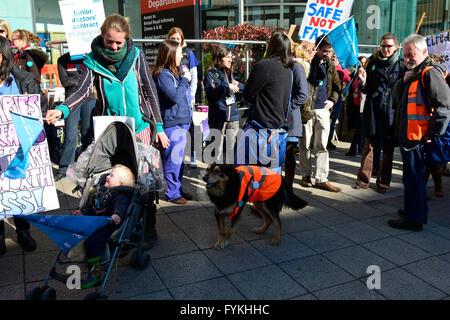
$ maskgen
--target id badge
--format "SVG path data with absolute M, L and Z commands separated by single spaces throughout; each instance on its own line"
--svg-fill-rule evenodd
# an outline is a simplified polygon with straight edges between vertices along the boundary
M 229 96 L 225 99 L 226 105 L 230 105 L 235 103 L 236 102 L 235 97 L 234 95 L 230 96 Z

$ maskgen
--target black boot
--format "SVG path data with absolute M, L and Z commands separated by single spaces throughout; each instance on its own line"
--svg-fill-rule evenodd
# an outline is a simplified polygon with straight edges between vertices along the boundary
M 153 204 L 151 204 L 147 212 L 147 216 L 146 223 L 144 227 L 144 234 L 143 247 L 144 251 L 152 248 L 156 242 L 158 237 L 156 229 L 156 206 Z
M 22 231 L 17 231 L 17 242 L 20 244 L 24 251 L 34 251 L 36 248 L 36 243 L 34 239 L 32 238 L 29 230 L 20 230 Z
M 0 235 L 0 256 L 5 254 L 6 252 L 6 245 L 4 235 Z

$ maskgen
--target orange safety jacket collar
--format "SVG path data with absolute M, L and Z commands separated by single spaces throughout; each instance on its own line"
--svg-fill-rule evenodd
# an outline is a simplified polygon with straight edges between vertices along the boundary
M 271 198 L 279 189 L 281 185 L 281 175 L 271 170 L 264 167 L 252 166 L 243 166 L 243 165 L 235 168 L 239 175 L 241 184 L 240 186 L 238 202 L 233 211 L 228 216 L 231 220 L 243 206 L 247 202 L 251 202 L 264 201 Z

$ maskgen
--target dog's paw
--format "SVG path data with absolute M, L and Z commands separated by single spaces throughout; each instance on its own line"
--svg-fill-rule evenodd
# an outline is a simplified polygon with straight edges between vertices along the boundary
M 218 250 L 224 249 L 229 243 L 229 241 L 225 239 L 221 241 L 217 241 L 215 244 L 215 249 Z
M 253 233 L 259 234 L 263 234 L 266 230 L 267 229 L 263 226 L 261 227 L 254 227 L 252 230 Z
M 275 246 L 277 246 L 281 244 L 281 239 L 272 239 L 271 244 Z

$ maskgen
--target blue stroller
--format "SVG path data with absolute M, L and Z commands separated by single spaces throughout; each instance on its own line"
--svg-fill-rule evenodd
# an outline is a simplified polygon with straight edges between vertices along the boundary
M 142 270 L 148 267 L 151 259 L 149 254 L 143 252 L 144 228 L 148 215 L 155 214 L 158 188 L 142 184 L 138 178 L 135 188 L 121 187 L 129 200 L 128 205 L 120 226 L 109 239 L 101 259 L 100 265 L 105 274 L 100 284 L 101 288 L 86 295 L 84 300 L 91 300 L 106 299 L 105 287 L 114 264 L 120 258 L 132 254 L 129 262 L 131 266 Z M 82 194 L 79 206 L 81 208 L 87 205 L 90 198 L 90 191 L 100 183 L 112 169 L 113 165 L 120 164 L 127 166 L 138 177 L 139 163 L 142 159 L 139 154 L 135 135 L 127 125 L 121 122 L 112 122 L 92 146 L 93 149 L 83 175 L 84 179 L 77 180 L 78 185 L 73 192 L 80 190 Z M 48 285 L 51 278 L 66 284 L 70 276 L 57 271 L 57 265 L 71 265 L 85 262 L 68 259 L 63 246 L 59 245 L 57 253 L 43 286 L 32 289 L 26 296 L 26 300 L 56 300 L 56 291 Z M 154 142 L 156 127 L 148 119 L 144 119 L 152 125 L 152 137 Z M 108 218 L 104 217 L 92 217 L 84 216 L 85 219 L 90 218 Z

